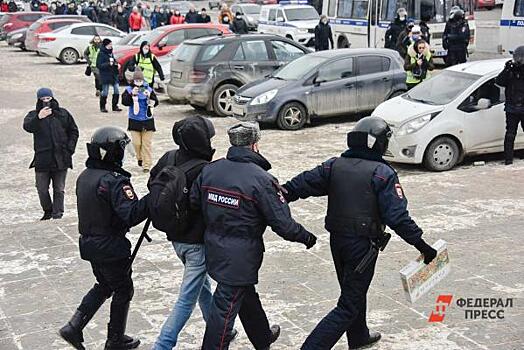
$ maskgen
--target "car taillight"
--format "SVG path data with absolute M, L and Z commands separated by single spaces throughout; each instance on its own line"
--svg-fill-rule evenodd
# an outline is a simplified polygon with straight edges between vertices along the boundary
M 42 41 L 47 42 L 55 41 L 56 39 L 56 37 L 38 37 L 38 39 Z
M 207 75 L 207 73 L 200 71 L 194 70 L 189 73 L 189 80 L 194 83 L 199 83 L 206 79 Z

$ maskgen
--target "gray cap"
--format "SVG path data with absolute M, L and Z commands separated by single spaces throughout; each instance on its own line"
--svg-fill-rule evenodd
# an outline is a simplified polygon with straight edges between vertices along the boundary
M 261 132 L 258 123 L 254 122 L 243 122 L 230 128 L 228 131 L 230 142 L 233 146 L 247 146 L 252 145 L 256 143 L 260 140 L 261 136 Z

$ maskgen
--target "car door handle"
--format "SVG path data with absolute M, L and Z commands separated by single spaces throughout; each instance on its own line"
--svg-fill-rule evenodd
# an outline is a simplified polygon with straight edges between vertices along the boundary
M 239 65 L 235 65 L 234 67 L 233 65 L 233 69 L 239 70 L 243 70 L 245 69 L 244 66 Z
M 384 77 L 383 76 L 382 81 L 389 81 L 392 79 L 388 77 Z
M 353 83 L 347 83 L 343 85 L 345 86 L 343 87 L 348 88 L 352 88 L 356 85 Z

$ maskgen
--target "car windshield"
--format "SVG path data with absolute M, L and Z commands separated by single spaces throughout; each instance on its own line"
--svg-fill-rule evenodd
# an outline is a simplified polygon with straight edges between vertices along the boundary
M 319 16 L 315 9 L 311 7 L 306 7 L 304 8 L 299 8 L 287 9 L 285 10 L 286 16 L 288 21 L 312 20 L 318 20 Z
M 261 10 L 261 6 L 252 4 L 254 5 L 246 5 L 242 6 L 242 8 L 245 14 L 259 14 Z
M 159 37 L 163 35 L 166 32 L 163 30 L 155 30 L 145 35 L 141 38 L 142 40 L 135 41 L 133 42 L 133 46 L 140 46 L 141 42 L 143 41 L 147 41 L 148 43 L 152 43 L 156 41 Z
M 305 55 L 291 62 L 280 69 L 271 76 L 276 79 L 285 80 L 297 80 L 303 77 L 313 69 L 328 59 L 329 58 L 324 57 Z
M 176 60 L 180 62 L 188 62 L 194 60 L 201 46 L 199 45 L 182 44 L 171 54 L 174 60 Z
M 117 45 L 126 45 L 132 42 L 137 36 L 137 34 L 135 33 L 130 33 L 128 34 L 117 42 Z
M 444 70 L 443 72 L 428 80 L 418 85 L 403 97 L 408 99 L 426 104 L 435 105 L 445 105 L 449 103 L 462 93 L 482 76 L 448 70 Z

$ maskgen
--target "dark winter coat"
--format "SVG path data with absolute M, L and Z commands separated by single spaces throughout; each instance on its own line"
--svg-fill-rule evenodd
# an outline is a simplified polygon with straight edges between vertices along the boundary
M 505 87 L 505 108 L 508 113 L 524 113 L 524 65 L 516 65 L 512 60 L 507 62 L 503 71 L 497 76 L 496 81 L 497 85 Z
M 57 5 L 55 12 L 56 15 L 61 15 L 65 14 L 66 10 L 66 8 L 65 4 L 60 4 L 62 5 Z
M 14 1 L 10 1 L 8 4 L 8 11 L 12 13 L 13 12 L 17 12 L 18 10 L 18 8 L 15 2 Z M 38 11 L 41 9 L 36 10 Z
M 395 50 L 397 45 L 397 41 L 399 37 L 400 34 L 404 31 L 405 31 L 406 25 L 407 25 L 406 20 L 402 21 L 397 17 L 389 26 L 386 32 L 385 37 L 385 48 L 393 49 Z
M 44 119 L 39 119 L 38 115 L 43 106 L 42 101 L 38 100 L 35 110 L 28 113 L 24 120 L 23 127 L 25 131 L 33 134 L 34 149 L 35 153 L 34 158 L 29 167 L 33 168 L 37 171 L 65 170 L 72 167 L 72 156 L 75 152 L 77 142 L 79 135 L 78 128 L 71 114 L 65 108 L 60 108 L 58 103 L 54 98 L 51 102 L 52 114 Z
M 431 36 L 429 27 L 426 22 L 421 21 L 419 24 L 419 25 L 421 29 L 421 36 L 426 42 L 426 43 L 430 44 L 430 42 Z
M 188 23 L 198 23 L 200 15 L 195 11 L 190 11 L 186 14 L 185 18 L 185 22 Z
M 231 31 L 237 34 L 248 34 L 249 32 L 248 26 L 246 22 L 243 18 L 236 18 L 236 16 L 230 26 Z
M 210 163 L 205 167 L 193 185 L 190 198 L 193 208 L 202 211 L 206 228 L 204 236 L 206 251 L 206 263 L 209 275 L 218 282 L 234 286 L 246 286 L 258 284 L 258 272 L 262 264 L 264 249 L 263 235 L 268 224 L 276 234 L 289 241 L 305 243 L 310 239 L 310 233 L 292 219 L 288 205 L 275 178 L 267 172 L 272 167 L 265 158 L 245 147 L 230 147 L 226 158 Z
M 128 32 L 129 28 L 129 26 L 128 21 L 124 13 L 118 13 L 115 18 L 115 25 L 117 28 L 118 29 L 124 32 Z
M 173 130 L 173 138 L 175 142 L 180 147 L 176 150 L 175 165 L 181 165 L 190 160 L 195 159 L 204 160 L 208 162 L 212 160 L 213 155 L 215 151 L 211 146 L 210 138 L 212 135 L 211 131 L 202 117 L 190 117 L 175 123 Z M 188 224 L 188 230 L 185 232 L 166 232 L 168 240 L 173 241 L 191 244 L 203 244 L 205 227 L 201 213 L 197 210 L 189 213 Z M 155 166 L 151 170 L 149 184 L 153 180 L 164 167 L 168 165 L 169 151 L 163 155 Z M 188 186 L 190 187 L 200 173 L 204 165 L 193 168 L 193 169 L 187 173 Z
M 103 46 L 101 46 L 97 59 L 97 63 L 96 65 L 99 71 L 100 79 L 101 84 L 105 85 L 107 84 L 112 85 L 118 81 L 118 64 L 113 54 L 112 49 L 110 50 Z M 113 58 L 113 65 L 110 64 L 110 59 Z
M 315 50 L 318 51 L 329 50 L 329 45 L 331 42 L 331 48 L 334 48 L 334 44 L 332 32 L 330 24 L 324 24 L 321 20 L 315 28 Z
M 458 51 L 466 50 L 469 44 L 470 36 L 470 31 L 468 23 L 466 19 L 454 20 L 450 19 L 446 24 L 443 34 L 442 43 L 443 41 L 443 48 L 447 50 Z
M 30 4 L 30 7 L 31 11 L 39 11 L 40 7 L 40 1 L 36 0 L 32 0 Z
M 211 21 L 211 19 L 209 15 L 204 16 L 200 15 L 198 18 L 198 23 L 210 23 Z
M 163 26 L 169 24 L 169 17 L 168 13 L 164 12 L 165 13 L 159 13 L 158 18 L 158 26 Z
M 98 18 L 98 22 L 101 23 L 108 25 L 111 25 L 111 18 L 109 13 L 107 10 L 103 10 L 99 12 Z

